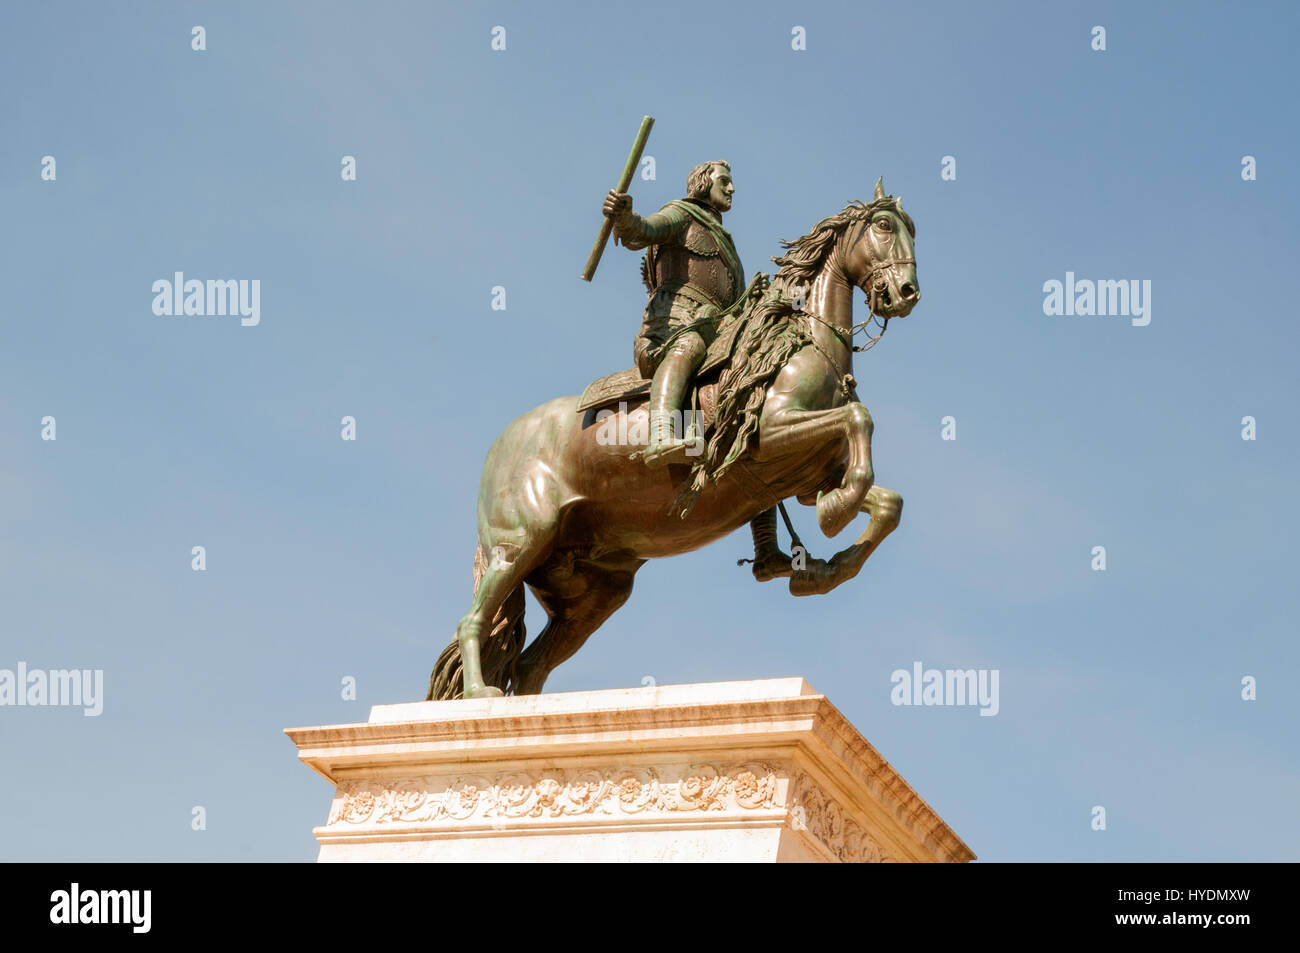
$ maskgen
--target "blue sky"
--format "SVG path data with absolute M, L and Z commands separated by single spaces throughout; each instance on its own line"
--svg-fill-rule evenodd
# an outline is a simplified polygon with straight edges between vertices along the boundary
M 23 4 L 2 13 L 0 137 L 0 667 L 104 669 L 105 711 L 0 707 L 0 860 L 313 860 L 330 789 L 297 761 L 283 727 L 366 720 L 370 705 L 421 698 L 430 668 L 469 602 L 479 467 L 496 433 L 526 409 L 628 365 L 643 298 L 636 255 L 610 247 L 592 285 L 577 278 L 641 114 L 651 113 L 657 178 L 631 187 L 641 213 L 681 195 L 688 169 L 705 159 L 730 159 L 738 192 L 726 222 L 749 274 L 816 221 L 884 181 L 916 220 L 921 304 L 854 367 L 875 424 L 876 477 L 907 500 L 902 525 L 855 581 L 820 599 L 799 599 L 735 566 L 751 545 L 745 530 L 694 554 L 645 566 L 631 601 L 549 680 L 548 691 L 801 675 L 829 698 L 984 860 L 1284 860 L 1300 856 L 1297 672 L 1297 337 L 1290 279 L 1297 253 L 1295 6 L 1287 4 L 697 4 L 487 4 L 472 11 L 432 4 Z M 1001 711 L 891 705 L 890 673 L 920 660 L 928 667 L 998 669 Z M 174 274 L 261 280 L 261 319 L 155 316 L 151 285 Z M 1152 321 L 1043 314 L 1044 281 L 1082 278 L 1151 280 Z M 792 513 L 813 554 L 827 556 L 857 533 L 825 541 L 808 510 Z M 342 416 L 356 417 L 358 440 L 339 439 Z M 357 181 L 340 179 L 342 156 L 357 157 Z M 206 547 L 207 571 L 190 570 L 192 546 Z M 357 678 L 358 700 L 340 700 L 342 677 Z M 943 156 L 957 158 L 957 180 L 940 180 Z M 1106 807 L 1107 830 L 1090 829 L 1092 806 Z M 506 51 L 489 49 L 493 26 L 506 27 Z M 1258 678 L 1257 701 L 1240 698 L 1245 675 Z M 44 416 L 57 418 L 57 441 L 40 439 Z M 193 25 L 205 26 L 207 50 L 190 49 Z M 206 808 L 207 830 L 190 830 L 193 806 Z M 489 308 L 495 285 L 507 288 L 507 310 Z M 1244 155 L 1256 157 L 1258 180 L 1242 181 Z M 1105 26 L 1107 50 L 1090 49 L 1093 26 Z M 806 28 L 807 50 L 791 50 L 792 27 Z M 1257 419 L 1257 440 L 1240 439 L 1245 415 Z

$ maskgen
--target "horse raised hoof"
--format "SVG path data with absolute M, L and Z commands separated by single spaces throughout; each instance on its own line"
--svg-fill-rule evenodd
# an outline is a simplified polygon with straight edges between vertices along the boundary
M 504 697 L 504 691 L 496 686 L 482 685 L 467 687 L 463 695 L 465 699 L 488 698 Z
M 793 596 L 803 596 L 824 594 L 834 589 L 838 583 L 837 572 L 823 559 L 813 559 L 808 568 L 793 571 L 790 576 L 789 591 Z
M 819 493 L 816 502 L 817 516 L 819 527 L 825 536 L 831 538 L 839 534 L 851 522 L 858 512 L 858 507 L 850 505 L 852 494 L 844 488 L 839 488 L 826 493 Z

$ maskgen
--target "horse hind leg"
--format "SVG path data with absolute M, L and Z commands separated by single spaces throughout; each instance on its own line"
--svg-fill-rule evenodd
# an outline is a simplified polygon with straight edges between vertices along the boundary
M 631 594 L 635 572 L 645 561 L 636 560 L 614 566 L 606 566 L 575 559 L 571 576 L 565 568 L 558 579 L 544 570 L 531 589 L 548 615 L 548 622 L 536 639 L 525 649 L 516 666 L 514 694 L 538 694 L 552 671 L 579 650 L 591 634 L 625 603 Z
M 481 560 L 482 570 L 470 609 L 457 626 L 456 639 L 440 659 L 430 686 L 430 697 L 435 697 L 435 683 L 441 684 L 448 681 L 445 674 L 454 664 L 458 655 L 463 698 L 503 696 L 522 647 L 523 579 L 544 557 L 552 542 L 553 532 L 514 535 L 523 545 L 500 540 L 491 546 L 481 545 L 477 560 Z M 442 685 L 440 697 L 454 696 L 454 687 Z
M 465 695 L 465 658 L 462 638 L 475 620 L 462 620 L 456 636 L 437 659 L 430 680 L 426 700 L 453 700 L 465 697 L 495 696 L 501 694 L 500 687 L 506 684 L 519 654 L 522 650 L 526 632 L 523 619 L 525 606 L 523 585 L 513 588 L 492 615 L 490 625 L 477 631 L 479 636 L 478 653 L 479 660 L 478 679 L 483 684 L 483 688 Z M 483 580 L 487 562 L 480 548 L 475 555 L 476 595 Z

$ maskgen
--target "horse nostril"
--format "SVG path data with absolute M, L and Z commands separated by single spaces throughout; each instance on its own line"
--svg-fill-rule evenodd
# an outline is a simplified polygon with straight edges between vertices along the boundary
M 902 284 L 900 292 L 903 297 L 908 300 L 913 300 L 919 298 L 919 293 L 913 284 L 909 282 Z

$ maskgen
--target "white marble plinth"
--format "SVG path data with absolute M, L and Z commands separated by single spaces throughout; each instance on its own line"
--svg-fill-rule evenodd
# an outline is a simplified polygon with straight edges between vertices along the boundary
M 336 787 L 327 823 L 315 829 L 322 861 L 543 862 L 643 862 L 970 861 L 975 855 L 829 702 L 801 678 L 788 678 L 375 706 L 367 723 L 288 729 L 302 760 Z

